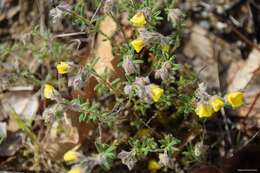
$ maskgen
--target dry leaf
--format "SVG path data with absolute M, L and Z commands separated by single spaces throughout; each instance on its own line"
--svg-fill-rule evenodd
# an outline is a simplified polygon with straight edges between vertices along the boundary
M 50 157 L 53 159 L 61 159 L 66 151 L 74 147 L 78 144 L 79 140 L 79 134 L 77 128 L 71 125 L 72 124 L 63 123 L 61 124 L 53 123 L 53 125 L 50 130 L 50 132 L 46 134 L 45 139 L 42 141 L 43 149 L 49 153 Z M 59 130 L 64 129 L 61 131 Z
M 24 141 L 23 138 L 24 140 L 24 135 L 20 132 L 14 132 L 16 133 L 12 133 L 8 134 L 8 136 L 0 145 L 0 157 L 5 156 L 11 156 L 13 155 L 21 148 Z
M 209 87 L 218 87 L 218 82 L 217 84 L 218 77 L 218 73 L 217 62 L 215 58 L 214 60 L 214 52 L 212 42 L 208 37 L 207 35 L 208 35 L 207 31 L 202 28 L 198 26 L 196 26 L 192 28 L 190 39 L 188 43 L 186 45 L 184 49 L 184 54 L 190 58 L 194 58 L 193 61 L 194 69 L 198 74 L 199 72 L 199 77 L 202 81 L 206 82 Z
M 190 39 L 184 48 L 184 53 L 187 57 L 192 58 L 192 62 L 195 71 L 199 74 L 199 78 L 206 83 L 208 87 L 213 88 L 211 87 L 219 88 L 219 80 L 223 87 L 226 77 L 224 72 L 228 69 L 227 67 L 232 61 L 236 61 L 241 58 L 241 54 L 239 50 L 221 39 L 218 38 L 214 35 L 209 33 L 204 29 L 196 25 L 192 27 Z M 221 72 L 220 76 L 219 78 L 219 72 Z
M 115 71 L 114 67 L 112 63 L 114 59 L 114 57 L 112 51 L 112 46 L 110 40 L 109 40 L 103 35 L 99 33 L 97 37 L 96 46 L 96 57 L 100 58 L 99 59 L 98 63 L 96 64 L 95 69 L 98 73 L 100 73 L 104 72 L 105 68 L 106 68 L 112 72 Z M 113 19 L 109 16 L 106 16 L 100 25 L 100 31 L 110 38 L 112 37 L 116 30 L 116 24 Z
M 38 97 L 34 95 L 29 91 L 14 91 L 4 94 L 3 98 L 2 98 L 1 102 L 5 116 L 6 117 L 11 113 L 14 111 L 24 120 L 27 121 L 31 121 L 35 119 L 36 113 L 38 109 L 39 105 Z M 16 122 L 12 120 L 12 118 L 9 119 L 8 130 L 12 131 L 16 131 L 19 129 L 16 124 Z
M 113 56 L 111 41 L 102 34 L 99 33 L 95 44 L 95 49 L 96 57 L 100 59 L 98 61 L 95 67 L 94 67 L 98 74 L 102 74 L 107 68 L 110 77 L 108 80 L 118 77 L 119 77 L 123 74 L 121 69 L 117 67 L 118 62 L 119 64 L 119 59 Z M 110 38 L 115 34 L 117 28 L 116 24 L 113 19 L 109 16 L 105 16 L 104 20 L 102 21 L 100 25 L 100 29 L 104 34 Z M 89 99 L 93 97 L 94 95 L 94 87 L 95 87 L 97 83 L 97 79 L 93 76 L 87 81 L 85 89 L 85 98 Z
M 255 71 L 259 69 L 260 65 L 260 51 L 259 51 L 255 49 L 250 53 L 249 57 L 246 62 L 244 66 L 237 71 L 235 76 L 233 80 L 228 88 L 229 91 L 244 90 L 247 85 L 250 81 L 254 75 Z

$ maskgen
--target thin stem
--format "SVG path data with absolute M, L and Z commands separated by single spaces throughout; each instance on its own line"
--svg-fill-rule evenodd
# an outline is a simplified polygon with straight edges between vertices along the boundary
M 117 96 L 119 96 L 119 93 L 121 95 L 125 95 L 120 91 L 116 91 L 110 83 L 108 82 L 94 70 L 93 69 L 89 69 L 87 70 L 97 78 L 111 90 L 112 90 L 113 93 Z

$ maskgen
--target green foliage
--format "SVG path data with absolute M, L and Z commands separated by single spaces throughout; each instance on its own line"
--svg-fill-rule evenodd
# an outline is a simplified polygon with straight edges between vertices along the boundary
M 96 148 L 100 157 L 101 157 L 101 164 L 102 168 L 106 169 L 104 170 L 109 170 L 112 166 L 112 164 L 116 157 L 115 152 L 115 148 L 116 147 L 105 144 L 99 143 L 95 143 Z
M 141 140 L 133 138 L 130 138 L 129 141 L 130 147 L 131 145 L 131 150 L 137 158 L 141 158 L 146 156 L 150 153 L 155 151 L 156 150 L 158 146 L 157 147 L 157 143 L 156 143 L 154 138 L 146 138 L 141 141 Z
M 179 96 L 180 100 L 180 104 L 178 108 L 178 113 L 181 114 L 187 115 L 193 112 L 194 112 L 193 106 L 192 104 L 194 100 L 194 97 L 193 96 L 181 95 Z
M 176 138 L 171 135 L 165 135 L 163 139 L 159 140 L 160 144 L 160 148 L 167 152 L 170 156 L 175 152 L 173 151 L 179 151 L 177 150 L 179 149 L 174 146 L 178 144 L 181 142 L 180 140 Z
M 190 143 L 189 143 L 186 148 L 182 153 L 183 157 L 183 159 L 182 159 L 184 163 L 188 165 L 195 162 L 200 160 L 200 155 L 197 155 L 195 147 L 195 145 L 194 145 Z
M 102 111 L 100 104 L 96 102 L 84 101 L 83 101 L 79 99 L 74 99 L 70 101 L 71 106 L 72 105 L 78 105 L 79 107 L 80 108 L 76 110 L 79 112 L 80 112 L 79 121 L 82 122 L 86 121 L 89 122 L 93 122 L 100 123 L 104 125 L 110 126 L 114 123 L 115 117 L 111 112 L 106 111 Z

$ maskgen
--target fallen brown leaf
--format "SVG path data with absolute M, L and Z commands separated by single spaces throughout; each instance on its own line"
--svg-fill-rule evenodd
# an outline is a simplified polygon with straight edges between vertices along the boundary
M 239 50 L 223 40 L 212 34 L 207 31 L 201 27 L 196 25 L 191 28 L 191 33 L 190 38 L 188 42 L 184 48 L 184 54 L 188 57 L 192 59 L 192 63 L 194 67 L 194 70 L 198 73 L 199 77 L 202 81 L 206 83 L 209 88 L 216 88 L 220 87 L 218 82 L 220 82 L 222 86 L 225 86 L 225 82 L 226 76 L 225 72 L 228 68 L 227 67 L 232 61 L 236 61 L 241 59 L 241 54 Z
M 229 87 L 228 88 L 229 92 L 230 91 L 242 90 L 245 89 L 248 84 L 253 77 L 255 72 L 260 68 L 260 51 L 254 49 L 250 54 L 248 58 L 245 63 L 245 64 L 242 68 L 238 69 L 237 70 L 236 74 Z
M 3 112 L 5 115 L 5 117 L 7 117 L 14 111 L 24 120 L 28 122 L 32 121 L 35 118 L 39 105 L 38 97 L 36 95 L 32 95 L 32 92 L 28 91 L 12 91 L 5 94 L 4 95 L 1 101 L 2 106 L 3 108 Z M 10 117 L 8 125 L 8 130 L 13 131 L 13 132 L 18 130 L 19 128 L 14 120 Z
M 114 59 L 114 56 L 112 52 L 112 46 L 110 40 L 103 35 L 104 34 L 99 33 L 97 37 L 95 49 L 96 49 L 96 57 L 100 58 L 99 59 L 98 63 L 96 64 L 95 69 L 99 74 L 103 72 L 104 72 L 105 68 L 106 68 L 111 71 L 109 72 L 113 72 L 115 71 L 114 67 L 112 63 Z M 114 21 L 110 16 L 106 16 L 100 25 L 100 31 L 106 35 L 107 37 L 111 38 L 115 32 L 117 27 L 116 28 L 116 24 Z

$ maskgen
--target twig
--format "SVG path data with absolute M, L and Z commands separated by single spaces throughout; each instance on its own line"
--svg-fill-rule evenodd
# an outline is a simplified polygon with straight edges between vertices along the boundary
M 91 19 L 90 22 L 92 22 L 99 10 L 102 4 L 103 0 L 101 0 L 98 6 Z
M 238 150 L 240 150 L 247 146 L 255 137 L 259 134 L 260 130 L 258 130 L 245 144 Z
M 245 115 L 245 118 L 247 118 L 252 111 L 256 103 L 260 96 L 260 92 L 258 92 L 258 93 L 254 99 L 254 100 L 250 107 L 248 111 Z
M 221 87 L 222 89 L 220 79 L 219 66 L 220 62 L 219 61 L 220 54 L 219 50 L 216 56 L 216 50 L 214 45 L 216 44 L 216 39 L 214 39 L 213 42 L 213 56 L 214 56 L 213 58 L 217 60 L 217 69 L 218 73 L 217 77 L 218 87 L 218 95 L 221 95 Z M 223 118 L 225 131 L 227 132 L 227 139 L 230 145 L 232 145 L 232 140 L 230 130 L 228 124 L 228 119 L 226 115 L 224 107 L 223 109 L 222 107 L 220 112 Z
M 72 36 L 83 35 L 87 33 L 85 32 L 75 32 L 73 33 L 67 33 L 59 34 L 54 36 L 55 38 L 64 37 L 68 37 Z
M 228 18 L 226 22 L 224 19 L 224 16 L 222 16 L 216 13 L 217 12 L 212 12 L 213 15 L 219 20 L 227 24 L 231 29 L 239 38 L 239 39 L 243 41 L 251 47 L 252 47 L 258 50 L 259 51 L 260 51 L 260 47 L 254 43 L 250 40 L 244 35 L 231 23 L 229 19 Z

